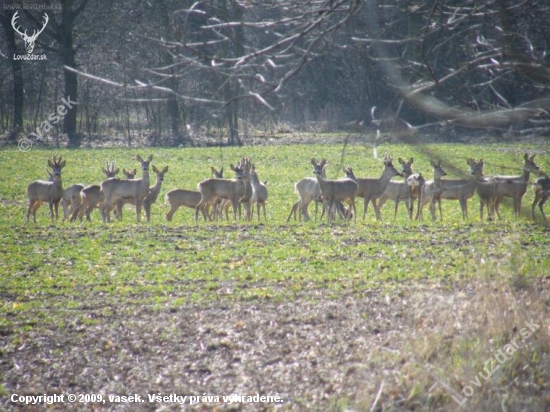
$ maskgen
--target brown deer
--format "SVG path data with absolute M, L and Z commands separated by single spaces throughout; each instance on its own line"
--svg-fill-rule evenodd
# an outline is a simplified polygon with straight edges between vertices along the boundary
M 325 158 L 319 163 L 315 158 L 311 158 L 311 163 L 314 167 L 314 173 L 316 176 L 321 192 L 322 199 L 328 204 L 327 213 L 327 223 L 331 225 L 335 203 L 338 201 L 342 201 L 349 200 L 351 213 L 353 213 L 354 219 L 356 222 L 356 208 L 355 203 L 356 193 L 358 189 L 358 182 L 352 178 L 347 178 L 336 180 L 329 180 L 323 177 L 323 169 L 327 163 Z
M 47 202 L 49 205 L 52 223 L 54 218 L 54 209 L 55 211 L 55 219 L 58 220 L 58 211 L 59 203 L 63 197 L 63 193 L 61 171 L 66 165 L 66 161 L 62 159 L 62 155 L 57 158 L 54 154 L 53 161 L 48 160 L 48 165 L 51 169 L 51 177 L 54 181 L 44 181 L 40 180 L 34 181 L 27 186 L 27 191 L 29 202 L 26 218 L 28 224 L 30 215 L 32 212 L 34 224 L 36 222 L 36 211 L 43 202 Z
M 266 211 L 266 203 L 268 196 L 267 181 L 261 183 L 257 174 L 256 169 L 254 164 L 252 163 L 250 173 L 250 181 L 253 189 L 253 193 L 250 201 L 251 207 L 251 215 L 253 212 L 254 205 L 256 205 L 258 221 L 260 221 L 260 208 L 264 207 L 263 208 L 264 220 L 268 221 L 267 220 Z
M 81 203 L 73 212 L 70 221 L 75 221 L 77 216 L 81 222 L 85 214 L 87 221 L 91 221 L 90 215 L 94 208 L 98 207 L 104 202 L 104 195 L 99 185 L 90 185 L 83 188 L 80 193 Z M 106 164 L 106 168 L 102 168 L 102 172 L 105 174 L 106 178 L 114 178 L 119 172 L 119 168 L 115 168 L 115 162 L 113 161 Z M 124 169 L 125 175 L 132 178 L 136 175 L 136 170 L 134 169 L 132 174 Z
M 152 204 L 156 202 L 159 193 L 163 182 L 165 173 L 168 171 L 168 166 L 164 167 L 164 169 L 158 170 L 153 164 L 152 168 L 157 178 L 155 185 L 151 186 L 148 193 L 143 200 L 143 208 L 145 211 L 147 221 L 150 222 L 150 213 Z M 134 205 L 134 198 L 125 198 L 123 199 L 119 199 L 116 203 L 116 215 L 119 220 L 123 219 L 122 218 L 122 208 L 124 204 L 130 204 Z
M 434 179 L 431 181 L 427 181 L 420 185 L 421 191 L 416 218 L 418 220 L 423 220 L 422 212 L 423 206 L 429 202 L 430 204 L 430 211 L 432 216 L 432 220 L 436 220 L 435 205 L 437 203 L 439 208 L 440 218 L 442 220 L 441 200 L 443 191 L 441 181 L 441 177 L 448 175 L 441 166 L 441 159 L 436 163 L 430 160 L 430 163 L 434 172 Z
M 139 223 L 141 219 L 141 211 L 143 199 L 149 192 L 149 185 L 150 181 L 149 174 L 149 166 L 154 156 L 150 154 L 147 160 L 143 160 L 138 154 L 135 159 L 140 162 L 142 170 L 142 179 L 128 180 L 115 178 L 111 178 L 103 181 L 100 185 L 105 197 L 104 201 L 100 208 L 103 222 L 110 222 L 110 217 L 107 212 L 118 199 L 125 199 L 132 198 L 136 208 L 136 218 Z
M 317 219 L 318 207 L 318 203 L 321 199 L 321 193 L 319 184 L 316 177 L 312 178 L 308 177 L 302 179 L 295 184 L 295 191 L 299 194 L 299 199 L 292 207 L 289 215 L 287 219 L 288 223 L 293 215 L 296 221 L 296 214 L 299 209 L 300 211 L 297 218 L 301 221 L 302 214 L 306 222 L 310 220 L 308 209 L 309 204 L 313 201 L 315 202 L 315 220 Z M 326 172 L 324 168 L 322 171 L 322 177 L 326 178 Z
M 195 210 L 195 221 L 197 221 L 199 211 L 206 211 L 207 204 L 212 204 L 218 199 L 226 199 L 230 200 L 233 208 L 234 220 L 237 220 L 237 211 L 238 205 L 241 199 L 245 194 L 246 190 L 246 184 L 249 180 L 249 176 L 247 160 L 243 159 L 235 166 L 229 165 L 236 175 L 236 179 L 226 179 L 212 178 L 204 180 L 198 184 L 198 189 L 201 194 L 201 199 Z
M 378 209 L 380 210 L 387 200 L 393 200 L 395 204 L 394 213 L 394 219 L 396 219 L 399 204 L 401 200 L 405 200 L 409 214 L 409 218 L 412 219 L 412 213 L 413 205 L 408 203 L 410 202 L 409 195 L 409 189 L 405 181 L 401 182 L 390 180 L 387 185 L 386 188 L 378 200 Z M 405 161 L 401 158 L 397 158 L 402 167 L 401 175 L 406 179 L 414 173 L 412 167 L 414 160 L 412 157 L 407 161 Z
M 494 178 L 497 184 L 496 191 L 495 211 L 499 219 L 502 219 L 499 210 L 499 206 L 505 196 L 513 199 L 514 216 L 519 219 L 521 212 L 521 206 L 522 200 L 526 192 L 531 172 L 538 172 L 540 168 L 536 164 L 534 160 L 535 155 L 534 153 L 531 157 L 525 152 L 524 157 L 523 173 L 519 176 L 497 176 Z
M 201 198 L 201 194 L 199 191 L 195 191 L 183 189 L 175 189 L 168 192 L 165 197 L 165 203 L 170 206 L 170 210 L 166 215 L 167 221 L 171 221 L 175 212 L 182 206 L 183 206 L 195 209 L 200 202 Z M 204 209 L 201 211 L 206 222 L 206 220 L 218 217 L 219 209 L 222 199 L 218 199 L 214 202 L 212 216 L 208 212 L 209 205 Z M 219 171 L 212 167 L 211 169 L 214 178 L 223 179 L 223 166 Z
M 548 175 L 544 175 L 536 180 L 533 186 L 535 193 L 535 197 L 534 201 L 532 205 L 532 215 L 534 220 L 536 220 L 535 212 L 535 208 L 538 203 L 538 205 L 544 221 L 546 222 L 547 218 L 545 214 L 543 209 L 544 205 L 550 196 L 550 178 Z
M 396 170 L 393 165 L 392 158 L 386 155 L 384 159 L 384 169 L 380 178 L 357 178 L 357 192 L 356 196 L 364 199 L 364 207 L 363 220 L 365 218 L 369 202 L 371 202 L 374 208 L 377 220 L 381 220 L 381 216 L 379 208 L 376 201 L 384 192 L 390 180 L 394 176 L 402 176 L 400 172 Z M 352 168 L 347 168 L 351 171 L 352 171 Z
M 483 173 L 484 163 L 483 158 L 476 162 L 474 159 L 469 159 L 468 163 L 471 167 L 471 172 L 476 178 L 476 191 L 480 199 L 480 220 L 483 220 L 483 210 L 485 206 L 487 208 L 488 220 L 490 221 L 494 220 L 494 216 L 496 197 L 496 191 L 497 185 L 494 178 L 484 176 Z

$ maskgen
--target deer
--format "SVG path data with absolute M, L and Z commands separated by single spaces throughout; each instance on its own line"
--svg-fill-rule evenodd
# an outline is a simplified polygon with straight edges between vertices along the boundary
M 358 188 L 358 182 L 351 178 L 347 178 L 336 180 L 329 180 L 323 177 L 323 170 L 328 162 L 324 159 L 319 163 L 315 158 L 311 158 L 311 163 L 314 167 L 314 173 L 320 188 L 322 199 L 328 203 L 327 216 L 327 223 L 330 225 L 332 221 L 333 209 L 337 201 L 342 201 L 349 200 L 350 204 L 350 209 L 353 214 L 355 223 L 356 221 L 356 212 L 355 199 Z
M 85 186 L 82 184 L 75 184 L 63 190 L 63 197 L 60 203 L 62 207 L 64 216 L 62 221 L 64 222 L 69 218 L 80 205 L 82 201 L 80 193 Z
M 81 222 L 86 214 L 86 220 L 91 221 L 90 215 L 93 209 L 101 205 L 104 200 L 104 195 L 99 185 L 90 185 L 83 188 L 79 194 L 81 199 L 80 205 L 73 211 L 70 221 L 74 221 L 78 217 Z M 106 162 L 106 168 L 101 169 L 107 178 L 114 178 L 119 172 L 119 168 L 115 168 L 115 161 L 110 162 Z M 124 169 L 122 170 L 127 178 L 133 178 L 136 173 L 135 169 L 129 172 Z
M 149 166 L 154 156 L 150 154 L 147 160 L 143 160 L 138 154 L 135 159 L 141 164 L 142 172 L 142 179 L 129 180 L 114 178 L 110 178 L 101 182 L 100 186 L 106 198 L 100 208 L 103 222 L 110 222 L 110 217 L 107 212 L 111 206 L 119 199 L 132 198 L 135 204 L 136 210 L 136 216 L 137 222 L 141 222 L 141 211 L 143 199 L 149 192 L 149 185 L 150 181 L 149 174 Z
M 163 182 L 165 173 L 168 171 L 168 166 L 166 166 L 161 170 L 157 169 L 153 164 L 152 168 L 157 178 L 155 185 L 151 186 L 148 193 L 143 200 L 143 208 L 145 211 L 147 222 L 150 222 L 150 217 L 151 205 L 156 202 L 159 193 Z M 117 200 L 116 205 L 116 216 L 120 221 L 122 218 L 122 208 L 124 204 L 134 204 L 134 198 L 125 198 Z
M 183 189 L 175 189 L 168 192 L 165 197 L 165 203 L 170 206 L 170 210 L 166 215 L 167 221 L 171 221 L 175 212 L 176 212 L 179 207 L 184 206 L 195 209 L 200 202 L 201 198 L 201 194 L 199 191 L 195 191 Z M 219 171 L 212 167 L 210 168 L 214 178 L 223 179 L 223 166 Z M 217 199 L 213 205 L 213 216 L 218 216 L 219 211 L 218 209 L 222 199 Z M 210 203 L 201 211 L 206 222 L 209 215 L 208 210 Z
M 299 196 L 299 200 L 293 205 L 287 220 L 288 223 L 293 215 L 296 221 L 296 213 L 300 208 L 300 212 L 298 216 L 300 222 L 303 213 L 304 219 L 307 223 L 310 219 L 308 212 L 308 207 L 312 200 L 315 202 L 315 221 L 317 218 L 318 208 L 318 204 L 321 195 L 320 191 L 320 187 L 317 181 L 316 177 L 307 177 L 302 179 L 295 184 L 295 191 Z M 324 168 L 322 171 L 322 177 L 326 177 L 326 172 Z
M 389 181 L 384 191 L 378 200 L 378 209 L 380 210 L 387 200 L 393 200 L 395 204 L 394 213 L 394 221 L 396 218 L 400 201 L 405 200 L 409 214 L 409 218 L 412 219 L 412 211 L 413 207 L 412 203 L 410 204 L 409 188 L 406 183 L 406 181 L 401 182 L 393 181 Z M 414 161 L 412 156 L 408 161 L 404 161 L 402 158 L 398 158 L 398 162 L 402 165 L 401 175 L 406 179 L 413 174 L 412 165 Z
M 545 214 L 543 209 L 544 205 L 550 196 L 550 177 L 544 173 L 543 175 L 537 179 L 533 185 L 533 188 L 535 192 L 535 197 L 534 201 L 532 205 L 532 215 L 534 220 L 536 220 L 535 212 L 535 208 L 538 203 L 538 205 L 544 221 L 546 222 L 547 218 Z
M 237 208 L 241 198 L 245 195 L 246 189 L 246 185 L 249 180 L 249 167 L 247 158 L 243 158 L 236 166 L 230 165 L 231 170 L 235 171 L 236 179 L 226 179 L 212 178 L 204 180 L 198 184 L 198 189 L 201 194 L 201 199 L 195 209 L 195 221 L 197 221 L 199 211 L 206 211 L 207 204 L 212 204 L 218 199 L 226 199 L 230 200 L 233 208 L 234 220 L 237 220 Z
M 480 220 L 483 221 L 483 210 L 486 205 L 488 218 L 489 221 L 494 220 L 494 215 L 496 196 L 496 189 L 497 185 L 495 179 L 490 177 L 485 177 L 483 174 L 484 162 L 482 158 L 477 162 L 470 158 L 468 163 L 471 167 L 471 172 L 476 178 L 476 191 L 480 199 Z
M 411 186 L 421 187 L 421 193 L 419 198 L 418 207 L 416 218 L 418 220 L 423 220 L 422 212 L 423 206 L 429 202 L 430 202 L 430 211 L 432 216 L 432 220 L 436 220 L 435 203 L 437 203 L 439 208 L 440 218 L 442 221 L 442 216 L 441 201 L 443 189 L 442 188 L 441 178 L 447 175 L 446 171 L 441 166 L 441 160 L 436 163 L 430 160 L 430 163 L 434 172 L 434 179 L 431 181 L 426 181 L 422 184 L 417 184 L 422 181 L 415 177 L 414 179 L 409 178 Z
M 248 222 L 252 219 L 251 201 L 253 194 L 253 188 L 250 179 L 245 182 L 245 192 L 238 204 L 239 212 L 239 220 L 241 216 L 241 203 L 244 207 L 245 211 L 245 217 Z M 229 220 L 228 215 L 228 210 L 231 205 L 231 201 L 227 199 L 222 202 L 222 207 L 225 211 L 226 220 Z M 251 167 L 250 158 L 242 158 L 242 165 L 247 169 L 246 172 L 250 175 Z
M 250 181 L 253 189 L 253 193 L 250 201 L 251 207 L 251 214 L 253 214 L 254 203 L 256 205 L 258 221 L 260 221 L 260 208 L 263 207 L 264 220 L 268 221 L 267 220 L 266 211 L 266 203 L 268 196 L 267 181 L 261 183 L 257 174 L 256 169 L 254 164 L 252 163 L 250 173 Z
M 467 201 L 469 199 L 474 195 L 477 185 L 478 178 L 476 176 L 477 172 L 473 169 L 481 167 L 476 162 L 471 159 L 467 159 L 467 163 L 471 168 L 471 172 L 469 178 L 457 179 L 451 179 L 445 180 L 441 179 L 438 183 L 440 186 L 440 190 L 437 194 L 437 198 L 435 199 L 439 206 L 441 199 L 455 200 L 459 200 L 463 219 L 468 218 Z M 422 203 L 419 207 L 421 209 L 432 200 L 428 192 L 426 196 L 422 195 Z M 436 215 L 432 215 L 433 218 Z
M 531 172 L 537 172 L 541 169 L 536 164 L 534 160 L 535 154 L 529 157 L 528 153 L 524 153 L 524 158 L 523 173 L 519 176 L 495 176 L 494 178 L 496 182 L 496 190 L 495 211 L 500 221 L 501 217 L 499 210 L 499 206 L 504 197 L 511 197 L 513 200 L 514 216 L 519 219 L 521 212 L 521 203 L 527 189 Z
M 29 201 L 26 218 L 28 224 L 30 215 L 32 212 L 34 224 L 36 221 L 36 211 L 43 202 L 48 202 L 52 221 L 54 220 L 54 209 L 55 211 L 55 219 L 58 220 L 58 211 L 59 203 L 63 197 L 63 193 L 61 171 L 66 165 L 66 161 L 62 159 L 62 155 L 57 158 L 53 154 L 53 161 L 48 159 L 48 165 L 51 169 L 51 177 L 54 181 L 46 181 L 38 180 L 31 182 L 27 188 L 27 193 Z
M 364 208 L 363 219 L 365 219 L 366 214 L 369 202 L 372 202 L 375 212 L 377 220 L 381 221 L 381 216 L 379 208 L 377 205 L 376 201 L 384 192 L 390 180 L 394 176 L 403 176 L 400 172 L 395 169 L 392 158 L 386 155 L 384 159 L 384 169 L 380 178 L 357 178 L 357 183 L 358 187 L 356 196 L 364 198 Z M 353 173 L 352 167 L 347 169 Z
M 418 205 L 416 218 L 418 219 L 418 214 L 420 213 L 421 197 L 422 189 L 426 181 L 421 173 L 414 173 L 406 179 L 406 183 L 408 191 L 409 201 L 409 216 L 411 220 L 414 208 L 413 203 L 414 199 L 418 199 Z

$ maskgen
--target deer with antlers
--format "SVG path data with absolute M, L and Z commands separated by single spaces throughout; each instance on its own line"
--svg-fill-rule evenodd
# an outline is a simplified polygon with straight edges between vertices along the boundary
M 17 26 L 17 22 L 16 22 L 19 17 L 18 12 L 20 11 L 16 11 L 13 16 L 11 21 L 13 29 L 21 36 L 25 43 L 25 47 L 28 55 L 32 53 L 34 49 L 35 43 L 38 37 L 44 30 L 49 20 L 48 14 L 44 13 L 44 21 L 41 30 L 34 30 L 31 36 L 27 35 L 27 29 L 22 33 Z
M 149 176 L 149 166 L 154 156 L 150 154 L 147 160 L 143 160 L 138 154 L 135 159 L 141 164 L 142 172 L 142 179 L 129 180 L 113 178 L 103 181 L 100 185 L 105 197 L 104 201 L 100 208 L 103 222 L 110 222 L 110 217 L 107 213 L 112 204 L 115 204 L 118 199 L 132 198 L 136 208 L 136 216 L 137 222 L 141 222 L 141 211 L 143 200 L 149 192 L 150 177 Z
M 150 221 L 150 216 L 151 208 L 152 204 L 156 202 L 161 189 L 162 184 L 164 180 L 164 176 L 168 170 L 168 166 L 166 166 L 161 170 L 157 169 L 153 164 L 152 168 L 157 178 L 155 185 L 151 186 L 148 193 L 143 200 L 143 208 L 145 211 L 146 218 L 149 223 Z M 120 221 L 122 218 L 122 208 L 124 204 L 134 204 L 134 198 L 127 198 L 123 199 L 119 199 L 116 203 L 116 216 Z
M 62 156 L 57 157 L 53 154 L 53 161 L 48 159 L 48 165 L 51 169 L 51 177 L 54 181 L 46 181 L 38 180 L 33 182 L 27 187 L 27 191 L 29 202 L 26 218 L 28 224 L 30 215 L 32 212 L 34 223 L 36 223 L 36 211 L 43 202 L 47 202 L 49 205 L 52 222 L 54 218 L 54 209 L 55 211 L 55 219 L 58 220 L 58 211 L 59 203 L 63 196 L 63 192 L 61 174 L 61 170 L 66 166 L 66 161 L 62 160 Z
M 235 171 L 236 179 L 225 179 L 211 178 L 203 181 L 198 184 L 198 189 L 201 194 L 201 199 L 195 210 L 195 221 L 197 221 L 199 211 L 205 210 L 208 204 L 212 204 L 218 199 L 226 199 L 230 201 L 233 208 L 234 220 L 237 220 L 237 209 L 240 201 L 246 192 L 246 184 L 249 182 L 250 158 L 243 158 L 236 166 L 230 165 L 231 170 Z

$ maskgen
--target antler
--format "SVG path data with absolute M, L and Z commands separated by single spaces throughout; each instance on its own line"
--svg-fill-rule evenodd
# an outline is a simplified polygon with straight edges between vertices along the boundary
M 13 16 L 12 19 L 11 24 L 12 22 L 12 27 L 13 27 L 16 33 L 17 33 L 24 38 L 27 37 L 26 33 L 26 29 L 24 33 L 20 31 L 16 25 L 17 24 L 16 21 L 19 16 L 18 15 L 19 11 L 16 11 Z
M 28 39 L 31 41 L 35 41 L 38 36 L 39 35 L 43 32 L 46 26 L 49 21 L 49 18 L 47 14 L 45 12 L 44 14 L 44 20 L 45 20 L 41 29 L 37 31 L 38 30 L 34 30 L 33 33 L 33 35 Z

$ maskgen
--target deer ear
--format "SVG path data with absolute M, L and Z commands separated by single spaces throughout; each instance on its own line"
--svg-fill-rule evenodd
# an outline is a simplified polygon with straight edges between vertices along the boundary
M 316 166 L 318 162 L 317 162 L 315 158 L 312 158 L 311 160 L 311 164 L 314 166 Z
M 153 165 L 152 168 L 155 173 L 157 173 L 160 171 L 155 167 L 157 166 Z
M 404 163 L 405 165 L 405 161 L 401 158 L 399 156 L 398 161 L 399 163 L 403 165 Z
M 536 154 L 533 154 L 530 158 L 530 160 L 533 160 L 535 158 Z
M 115 174 L 113 175 L 117 175 L 119 172 L 119 168 L 116 168 L 113 173 Z
M 136 155 L 136 160 L 140 161 L 138 162 L 143 162 L 143 160 L 140 155 Z
M 412 157 L 410 157 L 409 162 L 411 164 L 413 164 L 414 160 L 414 158 Z
M 66 164 L 66 162 L 64 159 L 62 163 L 61 161 L 60 168 L 60 169 L 64 168 Z
M 151 156 L 150 154 L 147 160 L 147 162 L 151 162 L 153 158 L 153 157 L 152 153 Z
M 166 173 L 168 170 L 168 166 L 165 166 L 162 171 L 162 173 Z
M 48 159 L 48 166 L 51 168 L 53 168 L 53 164 L 50 159 L 49 161 Z

